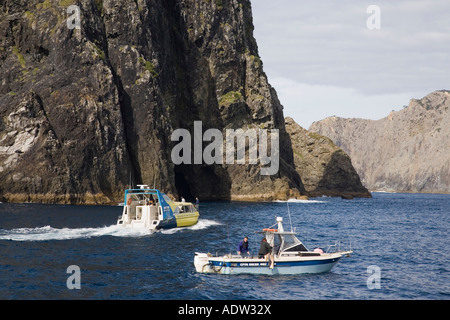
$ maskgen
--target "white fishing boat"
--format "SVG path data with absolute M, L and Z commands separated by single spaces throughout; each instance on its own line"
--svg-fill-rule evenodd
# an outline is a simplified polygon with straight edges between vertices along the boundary
M 330 271 L 343 256 L 348 256 L 354 251 L 350 250 L 340 250 L 340 242 L 329 246 L 325 252 L 319 248 L 309 251 L 297 237 L 295 232 L 284 231 L 282 223 L 282 217 L 277 217 L 278 228 L 274 229 L 270 228 L 264 229 L 259 233 L 263 234 L 272 249 L 266 256 L 247 256 L 229 254 L 222 256 L 213 256 L 208 253 L 195 253 L 194 264 L 197 272 L 204 273 L 239 274 L 261 274 L 274 275 L 279 274 L 284 275 L 310 273 L 321 273 Z
M 149 189 L 147 185 L 138 185 L 139 189 L 129 189 L 125 190 L 124 203 L 124 207 L 122 215 L 118 217 L 117 225 L 129 228 L 144 229 L 155 231 L 161 229 L 167 229 L 179 227 L 186 227 L 194 225 L 197 223 L 199 215 L 198 209 L 190 202 L 177 202 L 172 200 L 164 193 L 157 189 Z

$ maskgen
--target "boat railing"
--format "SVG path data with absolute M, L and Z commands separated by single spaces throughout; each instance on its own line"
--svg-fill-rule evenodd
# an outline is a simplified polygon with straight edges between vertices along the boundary
M 230 253 L 220 254 L 219 252 L 215 252 L 215 254 L 209 253 L 207 253 L 208 257 L 217 258 L 236 259 L 240 259 L 250 260 L 257 259 L 262 259 L 259 255 L 251 254 L 250 255 L 244 254 L 236 254 Z
M 335 253 L 345 251 L 352 251 L 352 245 L 350 241 L 337 240 L 334 245 L 329 245 L 325 251 L 325 253 Z

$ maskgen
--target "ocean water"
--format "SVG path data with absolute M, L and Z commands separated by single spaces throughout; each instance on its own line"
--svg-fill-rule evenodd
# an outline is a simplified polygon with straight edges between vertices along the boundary
M 0 203 L 0 299 L 125 299 L 190 300 L 248 300 L 347 299 L 351 300 L 410 299 L 450 300 L 449 232 L 450 195 L 374 193 L 372 199 L 343 200 L 338 198 L 318 198 L 306 201 L 252 203 L 232 202 L 201 203 L 199 223 L 194 226 L 151 234 L 118 228 L 115 223 L 122 210 L 119 206 L 83 206 Z M 257 253 L 261 236 L 253 232 L 274 225 L 276 216 L 283 216 L 285 228 L 290 228 L 290 220 L 304 243 L 309 249 L 324 248 L 338 240 L 350 241 L 354 252 L 350 257 L 343 257 L 330 273 L 280 276 L 197 274 L 193 265 L 194 252 L 207 252 L 224 254 L 235 250 L 242 237 L 249 236 L 251 253 Z M 80 289 L 69 289 L 67 283 L 72 274 L 67 268 L 73 265 L 79 266 Z

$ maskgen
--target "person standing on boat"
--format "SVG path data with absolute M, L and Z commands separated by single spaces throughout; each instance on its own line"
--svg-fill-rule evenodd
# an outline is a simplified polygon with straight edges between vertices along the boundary
M 260 247 L 258 254 L 259 258 L 263 258 L 267 256 L 272 250 L 272 248 L 267 241 L 268 240 L 264 237 L 261 242 Z
M 250 253 L 248 249 L 249 242 L 248 241 L 248 237 L 244 237 L 240 242 L 237 249 L 237 253 L 241 255 L 246 253 L 246 254 L 250 255 Z
M 264 237 L 262 241 L 261 242 L 260 248 L 258 254 L 259 258 L 265 258 L 266 261 L 269 261 L 269 268 L 272 269 L 274 268 L 274 257 L 272 253 L 272 248 L 267 241 L 268 240 Z

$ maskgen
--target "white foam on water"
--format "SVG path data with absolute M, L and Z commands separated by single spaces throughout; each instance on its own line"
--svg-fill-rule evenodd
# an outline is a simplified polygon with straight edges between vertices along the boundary
M 25 241 L 37 241 L 60 240 L 82 239 L 105 236 L 128 237 L 139 237 L 151 235 L 154 232 L 144 229 L 125 228 L 122 226 L 112 225 L 98 228 L 54 228 L 50 226 L 31 228 L 19 228 L 7 230 L 5 229 L 0 229 L 0 240 Z M 165 234 L 171 234 L 184 229 L 199 230 L 207 228 L 214 225 L 220 225 L 220 223 L 212 220 L 200 219 L 196 225 L 190 227 L 170 229 L 161 232 Z
M 308 204 L 315 203 L 326 203 L 326 201 L 316 200 L 312 200 L 294 199 L 288 199 L 287 201 L 285 200 L 275 200 L 272 202 L 277 202 L 284 203 L 288 202 L 289 203 L 304 203 Z
M 164 230 L 160 231 L 164 234 L 171 234 L 185 230 L 200 230 L 208 228 L 212 226 L 218 225 L 222 224 L 218 222 L 213 220 L 205 219 L 199 219 L 197 223 L 195 225 L 187 227 L 176 228 Z
M 27 241 L 36 241 L 59 240 L 81 239 L 86 238 L 105 236 L 108 235 L 122 237 L 137 237 L 152 234 L 147 230 L 140 230 L 125 228 L 115 225 L 96 228 L 54 228 L 50 226 L 31 228 L 19 228 L 8 230 L 0 230 L 0 240 Z

